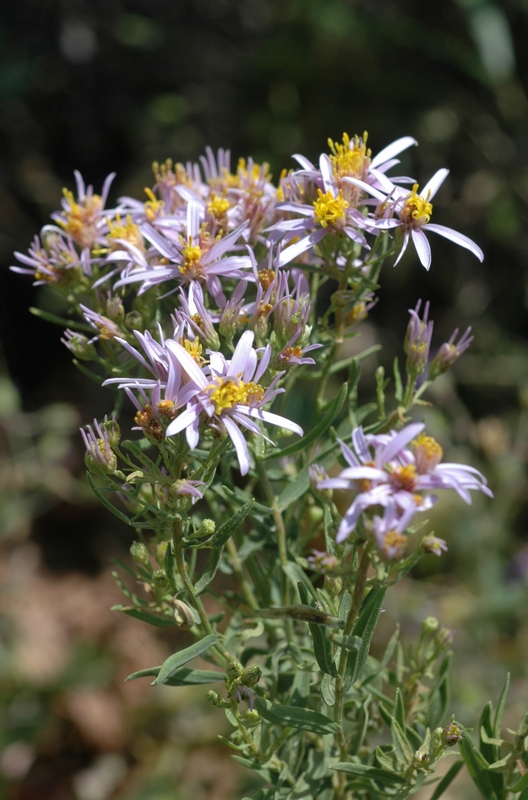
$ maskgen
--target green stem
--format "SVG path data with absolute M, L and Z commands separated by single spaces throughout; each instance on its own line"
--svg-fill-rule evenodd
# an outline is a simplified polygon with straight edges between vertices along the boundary
M 242 563 L 239 558 L 238 551 L 235 543 L 232 538 L 227 541 L 226 548 L 229 554 L 231 565 L 236 576 L 239 582 L 245 599 L 250 608 L 257 611 L 260 610 L 259 604 L 255 597 L 252 587 L 246 578 L 243 568 Z

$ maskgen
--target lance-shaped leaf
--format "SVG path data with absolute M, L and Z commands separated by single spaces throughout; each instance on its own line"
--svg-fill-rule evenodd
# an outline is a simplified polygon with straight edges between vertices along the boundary
M 213 535 L 205 541 L 195 545 L 194 542 L 191 546 L 203 548 L 219 548 L 223 547 L 238 528 L 251 511 L 255 501 L 251 499 L 238 509 L 232 516 L 227 519 Z
M 337 670 L 334 659 L 334 652 L 326 630 L 318 624 L 313 624 L 313 622 L 309 622 L 309 627 L 314 646 L 314 653 L 318 664 L 323 673 L 325 673 L 333 677 L 337 677 Z M 301 599 L 308 604 L 311 599 L 304 585 L 299 582 L 298 588 Z M 335 621 L 339 624 L 339 619 Z
M 462 738 L 459 744 L 460 750 L 468 771 L 472 779 L 483 796 L 487 800 L 499 800 L 490 780 L 489 765 L 483 755 L 476 749 L 470 736 L 466 730 L 463 730 Z
M 159 672 L 152 685 L 157 685 L 166 683 L 183 666 L 190 661 L 203 653 L 217 642 L 219 637 L 214 634 L 210 634 L 203 639 L 197 642 L 181 651 L 170 656 L 162 665 Z
M 289 456 L 301 451 L 305 451 L 323 435 L 333 422 L 340 410 L 346 398 L 348 387 L 347 383 L 342 385 L 338 394 L 328 406 L 319 421 L 306 436 L 280 451 L 274 451 L 265 456 L 263 460 L 273 458 Z
M 405 783 L 405 778 L 392 771 L 382 769 L 362 764 L 357 764 L 345 762 L 341 762 L 330 767 L 332 769 L 354 775 L 372 778 L 378 782 L 389 785 L 394 784 L 401 784 Z
M 199 685 L 222 681 L 225 677 L 224 673 L 218 671 L 181 668 L 175 672 L 172 676 L 164 681 L 164 685 L 176 686 Z M 160 666 L 141 670 L 130 675 L 126 678 L 126 682 L 145 677 L 157 677 L 161 669 Z
M 221 547 L 212 550 L 210 556 L 202 574 L 196 583 L 194 588 L 197 593 L 200 594 L 214 578 L 218 569 L 223 551 Z
M 90 485 L 93 491 L 97 497 L 99 501 L 119 519 L 126 524 L 131 525 L 130 520 L 125 514 L 121 512 L 104 496 L 103 491 L 97 488 L 92 478 L 91 474 L 87 471 L 87 478 Z
M 364 602 L 358 619 L 351 634 L 361 638 L 362 642 L 358 651 L 350 653 L 344 679 L 345 691 L 360 678 L 367 659 L 373 634 L 384 602 L 386 591 L 385 586 L 372 589 Z
M 175 625 L 175 621 L 173 618 L 165 616 L 159 616 L 139 608 L 123 606 L 124 605 L 116 605 L 111 608 L 111 611 L 117 611 L 122 612 L 132 617 L 140 620 L 155 627 L 171 627 Z
M 306 730 L 318 734 L 323 735 L 335 733 L 339 731 L 339 726 L 334 722 L 324 715 L 309 709 L 292 706 L 287 706 L 273 703 L 266 699 L 255 695 L 255 706 L 261 717 L 272 723 L 285 727 L 289 727 Z
M 458 774 L 464 763 L 461 759 L 453 764 L 437 786 L 430 799 L 431 800 L 438 800 L 446 790 Z

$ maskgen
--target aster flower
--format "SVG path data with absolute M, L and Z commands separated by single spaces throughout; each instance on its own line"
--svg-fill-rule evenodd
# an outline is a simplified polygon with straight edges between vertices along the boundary
M 70 190 L 63 189 L 62 211 L 52 214 L 52 218 L 64 232 L 83 248 L 92 248 L 99 239 L 106 224 L 104 210 L 111 184 L 115 176 L 115 172 L 108 175 L 104 182 L 101 195 L 95 194 L 92 186 L 85 187 L 83 179 L 79 172 L 74 171 L 77 191 L 77 198 Z
M 420 494 L 425 491 L 439 489 L 454 489 L 466 503 L 471 503 L 470 490 L 478 490 L 492 497 L 484 477 L 475 469 L 464 464 L 441 463 L 443 452 L 439 444 L 432 438 L 422 433 L 425 427 L 422 423 L 412 423 L 398 432 L 393 431 L 388 434 L 365 435 L 361 427 L 354 429 L 352 436 L 354 451 L 341 441 L 342 454 L 349 465 L 338 476 L 321 481 L 319 487 L 323 489 L 341 489 L 354 491 L 356 496 L 342 520 L 338 530 L 337 541 L 342 542 L 354 530 L 362 512 L 374 506 L 392 507 L 400 514 L 410 514 L 430 508 L 436 500 L 436 496 Z M 408 447 L 412 441 L 413 451 Z
M 369 249 L 367 242 L 357 228 L 365 228 L 365 217 L 351 205 L 337 185 L 333 175 L 332 167 L 329 157 L 323 154 L 320 159 L 320 173 L 324 190 L 317 189 L 317 199 L 310 205 L 295 203 L 280 203 L 276 209 L 302 215 L 300 219 L 284 220 L 268 228 L 273 239 L 280 238 L 290 239 L 305 234 L 302 238 L 282 250 L 278 264 L 283 266 L 311 249 L 328 235 L 345 235 L 353 241 Z
M 401 230 L 403 234 L 403 244 L 394 266 L 400 261 L 411 239 L 422 265 L 428 270 L 431 264 L 431 250 L 425 231 L 436 233 L 469 250 L 482 262 L 485 257 L 479 246 L 468 237 L 446 226 L 430 223 L 433 207 L 431 201 L 450 172 L 446 169 L 439 169 L 422 190 L 418 192 L 418 184 L 414 184 L 410 193 L 397 186 L 381 173 L 375 171 L 381 190 L 355 178 L 343 179 L 361 188 L 380 202 L 374 217 L 374 226 L 379 230 Z
M 277 376 L 266 390 L 259 383 L 269 364 L 272 348 L 268 345 L 264 350 L 260 359 L 253 347 L 254 333 L 247 330 L 240 339 L 230 361 L 219 352 L 209 352 L 210 363 L 205 369 L 200 367 L 185 348 L 173 340 L 167 340 L 166 344 L 196 388 L 196 392 L 189 401 L 186 408 L 167 426 L 166 435 L 171 436 L 184 431 L 191 450 L 197 446 L 199 438 L 199 423 L 203 418 L 211 428 L 227 433 L 234 446 L 242 475 L 247 474 L 250 465 L 248 449 L 241 428 L 260 436 L 264 435 L 255 420 L 279 426 L 302 436 L 304 431 L 297 424 L 279 415 L 263 410 L 263 406 L 270 402 L 282 390 L 275 387 L 281 375 Z
M 82 427 L 80 430 L 86 449 L 86 455 L 87 461 L 97 466 L 105 472 L 111 473 L 115 472 L 117 465 L 117 458 L 112 449 L 109 439 L 111 435 L 105 424 L 101 425 L 94 418 L 94 428 L 90 425 L 86 425 L 86 432 Z M 105 416 L 105 423 L 108 421 Z
M 471 327 L 468 327 L 456 345 L 455 341 L 459 331 L 457 327 L 448 341 L 442 344 L 438 352 L 431 362 L 430 374 L 431 380 L 447 371 L 452 365 L 470 345 L 474 337 L 470 335 Z
M 15 256 L 25 267 L 12 266 L 11 270 L 18 273 L 32 275 L 34 279 L 34 285 L 57 284 L 70 284 L 74 279 L 79 277 L 80 269 L 90 275 L 90 270 L 87 264 L 87 259 L 79 256 L 71 239 L 58 232 L 54 226 L 45 226 L 42 231 L 41 237 L 35 236 L 27 255 L 16 251 Z
M 169 221 L 163 231 L 164 236 L 148 223 L 143 224 L 140 229 L 142 236 L 152 244 L 156 258 L 151 261 L 150 254 L 144 255 L 135 247 L 129 244 L 125 251 L 119 251 L 111 255 L 111 259 L 126 258 L 130 264 L 114 287 L 138 282 L 142 283 L 138 295 L 159 284 L 171 280 L 180 283 L 197 282 L 205 286 L 218 303 L 226 303 L 219 277 L 251 280 L 243 271 L 251 268 L 251 262 L 248 256 L 223 256 L 232 249 L 248 223 L 244 223 L 231 233 L 216 241 L 202 230 L 199 204 L 190 201 L 187 206 L 186 223 L 186 237 L 181 236 L 178 231 L 179 225 L 174 221 Z M 177 234 L 176 241 L 171 241 L 171 225 Z

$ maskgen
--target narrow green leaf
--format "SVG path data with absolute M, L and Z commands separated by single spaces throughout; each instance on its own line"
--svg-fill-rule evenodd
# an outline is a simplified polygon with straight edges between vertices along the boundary
M 476 749 L 470 736 L 466 730 L 463 731 L 462 739 L 459 744 L 460 750 L 468 771 L 473 781 L 485 799 L 486 800 L 499 800 L 494 790 L 490 780 L 489 765 L 481 753 Z
M 171 627 L 175 625 L 175 620 L 164 616 L 159 616 L 143 610 L 139 608 L 122 606 L 123 605 L 116 605 L 111 608 L 112 611 L 117 611 L 122 612 L 132 617 L 140 620 L 155 627 Z
M 292 706 L 287 706 L 276 704 L 262 697 L 255 696 L 255 706 L 260 715 L 269 722 L 285 727 L 291 727 L 306 730 L 317 734 L 324 735 L 339 732 L 339 726 L 334 722 L 324 715 L 309 709 Z
M 493 735 L 498 738 L 500 738 L 501 734 L 502 717 L 503 715 L 505 704 L 510 682 L 510 673 L 507 673 L 506 679 L 500 696 L 493 723 Z
M 464 763 L 461 759 L 453 764 L 437 786 L 430 799 L 431 800 L 438 800 L 457 776 Z
M 210 548 L 223 547 L 238 528 L 251 511 L 255 503 L 252 498 L 242 506 L 227 520 L 220 527 L 212 536 L 200 545 L 203 548 Z
M 62 317 L 47 311 L 34 307 L 30 307 L 29 312 L 35 316 L 46 321 L 62 326 L 65 326 L 71 329 L 84 331 L 93 335 L 94 331 L 92 327 L 85 323 Z
M 339 636 L 332 636 L 332 642 L 337 645 L 349 651 L 357 651 L 361 648 L 362 640 L 360 637 L 354 636 L 343 637 Z
M 318 423 L 312 428 L 308 434 L 291 445 L 282 450 L 273 452 L 265 456 L 263 460 L 274 458 L 289 456 L 301 451 L 305 451 L 323 435 L 333 422 L 341 409 L 346 398 L 348 388 L 348 384 L 344 383 L 336 397 L 327 406 L 324 413 Z
M 510 787 L 509 792 L 520 792 L 528 789 L 528 773 L 521 777 L 521 778 L 514 786 Z
M 123 513 L 118 510 L 113 504 L 108 501 L 100 489 L 97 488 L 92 478 L 91 474 L 87 471 L 87 478 L 90 485 L 94 493 L 102 504 L 109 510 L 119 519 L 126 524 L 130 526 L 130 521 L 128 517 Z
M 176 594 L 177 588 L 175 578 L 175 574 L 176 562 L 174 550 L 174 542 L 168 541 L 164 561 L 164 566 L 165 572 L 170 584 L 172 592 Z
M 322 672 L 337 678 L 337 669 L 334 660 L 334 655 L 331 642 L 328 637 L 328 632 L 318 624 L 308 623 L 314 646 L 314 653 L 318 664 Z M 310 596 L 307 590 L 303 584 L 299 582 L 298 588 L 301 599 L 304 602 L 311 608 L 310 601 Z
M 490 700 L 485 706 L 482 712 L 479 723 L 479 749 L 486 761 L 490 765 L 498 761 L 500 757 L 500 744 L 496 744 L 493 738 L 493 720 L 492 722 L 493 708 Z M 502 774 L 495 772 L 490 772 L 488 776 L 491 784 L 493 788 L 497 793 L 500 798 L 504 794 L 504 778 Z
M 335 679 L 329 673 L 325 673 L 322 678 L 320 686 L 321 686 L 321 694 L 324 702 L 328 707 L 333 707 L 335 703 L 336 688 L 335 683 Z
M 117 584 L 123 593 L 135 606 L 144 607 L 148 607 L 148 602 L 143 598 L 137 595 L 133 592 L 126 586 L 117 572 L 112 571 L 112 575 Z M 133 577 L 137 580 L 136 576 Z
M 221 547 L 211 550 L 211 554 L 199 579 L 195 585 L 195 591 L 199 594 L 209 585 L 215 576 L 219 566 L 222 555 L 223 549 L 224 548 Z
M 96 383 L 100 386 L 103 380 L 103 377 L 98 375 L 91 370 L 86 367 L 83 363 L 76 359 L 72 359 L 73 363 L 76 368 L 87 377 L 91 380 Z
M 373 634 L 384 602 L 386 591 L 386 587 L 378 587 L 371 590 L 364 602 L 358 619 L 352 632 L 352 636 L 358 636 L 363 640 L 360 648 L 357 652 L 353 652 L 349 655 L 344 682 L 346 690 L 361 677 L 362 672 L 367 659 Z
M 190 661 L 203 653 L 217 642 L 219 637 L 214 634 L 210 634 L 203 639 L 197 642 L 181 651 L 172 655 L 165 661 L 161 667 L 158 675 L 151 685 L 157 685 L 166 683 L 180 668 Z
M 395 385 L 395 397 L 398 402 L 401 402 L 403 398 L 403 387 L 399 365 L 399 361 L 397 356 L 394 360 L 393 370 Z
M 317 596 L 314 588 L 311 582 L 301 567 L 295 561 L 290 561 L 283 565 L 282 564 L 282 569 L 287 576 L 294 587 L 298 590 L 301 584 L 307 591 L 312 599 L 317 601 Z
M 387 784 L 401 784 L 405 783 L 405 778 L 393 772 L 362 764 L 357 764 L 345 762 L 341 762 L 330 767 L 332 769 L 354 775 L 362 776 L 366 776 L 380 782 Z
M 391 722 L 391 731 L 393 747 L 399 763 L 406 767 L 410 766 L 413 760 L 414 754 L 414 750 L 410 745 L 404 732 L 404 731 L 394 716 Z
M 348 751 L 350 755 L 356 755 L 359 750 L 362 746 L 367 734 L 369 718 L 368 709 L 369 700 L 368 698 L 358 711 L 356 718 L 356 727 L 351 738 Z
M 395 697 L 393 709 L 393 716 L 397 721 L 402 730 L 406 729 L 405 728 L 405 709 L 403 701 L 402 694 L 399 688 L 397 688 L 395 693 Z
M 224 673 L 218 671 L 206 670 L 196 670 L 183 668 L 178 670 L 169 678 L 164 681 L 164 685 L 176 686 L 199 685 L 222 681 L 226 678 Z M 136 672 L 127 677 L 125 681 L 131 681 L 139 678 L 148 677 L 157 677 L 162 667 L 155 667 Z

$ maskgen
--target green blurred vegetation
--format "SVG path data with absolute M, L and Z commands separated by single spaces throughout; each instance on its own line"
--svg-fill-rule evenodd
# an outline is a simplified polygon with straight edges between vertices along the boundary
M 200 696 L 126 694 L 120 683 L 133 662 L 139 669 L 169 647 L 110 614 L 112 589 L 102 590 L 110 557 L 127 549 L 127 536 L 96 510 L 78 480 L 83 460 L 71 428 L 104 412 L 105 398 L 72 368 L 58 331 L 26 311 L 43 300 L 27 280 L 8 272 L 13 250 L 23 250 L 59 203 L 62 185 L 72 187 L 75 168 L 98 190 L 109 171 L 118 172 L 111 196 L 141 193 L 151 182 L 151 161 L 197 159 L 206 144 L 270 162 L 276 177 L 295 151 L 316 159 L 328 139 L 367 130 L 374 151 L 402 135 L 414 135 L 421 145 L 405 156 L 402 171 L 425 182 L 438 167 L 448 166 L 452 174 L 435 201 L 435 220 L 472 236 L 486 252 L 481 266 L 466 251 L 435 238 L 431 272 L 427 275 L 412 254 L 382 276 L 381 298 L 363 332 L 362 342 L 381 342 L 386 366 L 400 352 L 409 309 L 421 297 L 430 300 L 437 347 L 457 327 L 473 326 L 475 341 L 469 353 L 435 388 L 429 426 L 445 447 L 447 459 L 473 463 L 487 475 L 496 497 L 492 504 L 477 499 L 469 509 L 443 499 L 432 522 L 451 550 L 440 560 L 429 558 L 411 580 L 403 583 L 385 617 L 387 633 L 399 621 L 411 635 L 424 615 L 433 614 L 457 629 L 453 709 L 469 725 L 490 692 L 496 701 L 506 669 L 513 671 L 512 726 L 528 697 L 528 625 L 524 611 L 528 597 L 527 477 L 528 437 L 527 269 L 528 135 L 528 1 L 446 0 L 441 6 L 410 0 L 23 0 L 0 7 L 0 232 L 2 336 L 7 367 L 21 393 L 23 414 L 6 377 L 1 384 L 0 518 L 5 536 L 0 567 L 3 576 L 0 691 L 5 749 L 0 765 L 0 792 L 10 800 L 40 798 L 84 800 L 236 797 L 232 768 L 215 743 L 215 732 Z M 64 635 L 60 658 L 42 646 L 24 660 L 23 652 L 46 615 L 31 617 L 40 607 L 55 623 L 48 637 Z M 98 707 L 117 707 L 115 728 L 98 737 L 82 722 Z M 61 615 L 81 585 L 86 611 L 94 623 L 83 628 L 81 610 L 72 622 Z M 365 364 L 367 392 L 377 363 Z M 26 665 L 41 659 L 43 675 Z M 458 796 L 472 798 L 471 787 Z

